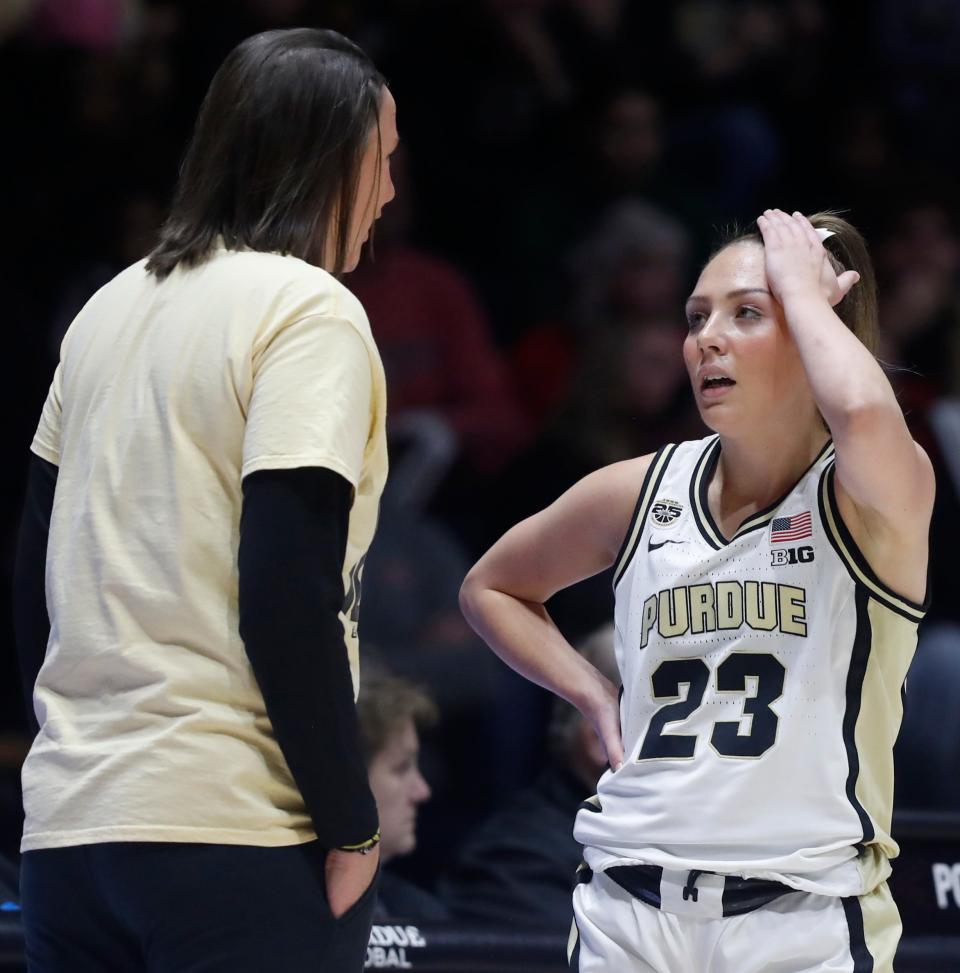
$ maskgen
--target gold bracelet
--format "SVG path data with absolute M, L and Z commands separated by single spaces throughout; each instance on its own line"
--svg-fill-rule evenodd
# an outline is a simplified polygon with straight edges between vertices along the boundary
M 368 854 L 381 840 L 381 835 L 379 829 L 370 839 L 355 845 L 349 845 L 339 846 L 337 850 L 348 852 L 354 852 L 362 854 Z

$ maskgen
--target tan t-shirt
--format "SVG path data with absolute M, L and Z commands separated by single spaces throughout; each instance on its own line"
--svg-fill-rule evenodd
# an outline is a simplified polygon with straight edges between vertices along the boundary
M 220 250 L 197 269 L 176 271 L 160 283 L 138 263 L 116 277 L 92 298 L 69 328 L 32 451 L 60 468 L 48 543 L 46 593 L 52 631 L 33 700 L 41 729 L 24 764 L 25 850 L 110 841 L 168 841 L 285 845 L 313 839 L 311 821 L 276 742 L 238 631 L 238 551 L 242 477 L 257 470 L 318 466 L 336 471 L 355 487 L 343 574 L 345 647 L 358 688 L 357 613 L 363 559 L 373 536 L 387 470 L 384 373 L 365 313 L 353 295 L 329 274 L 294 257 Z

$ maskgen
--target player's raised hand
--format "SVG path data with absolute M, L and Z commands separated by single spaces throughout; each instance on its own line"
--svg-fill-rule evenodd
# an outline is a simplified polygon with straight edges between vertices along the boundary
M 859 280 L 859 274 L 854 271 L 845 271 L 838 275 L 831 264 L 826 250 L 816 230 L 803 214 L 796 212 L 791 215 L 777 209 L 767 210 L 756 221 L 764 241 L 767 280 L 774 297 L 782 304 L 793 298 L 819 294 L 835 307 Z

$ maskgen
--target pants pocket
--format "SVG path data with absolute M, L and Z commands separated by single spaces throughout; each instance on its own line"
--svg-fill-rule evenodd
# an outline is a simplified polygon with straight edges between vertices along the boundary
M 339 927 L 349 925 L 356 917 L 369 912 L 372 917 L 373 905 L 379 883 L 380 871 L 379 867 L 374 875 L 369 886 L 351 906 L 338 918 L 334 918 L 334 923 Z

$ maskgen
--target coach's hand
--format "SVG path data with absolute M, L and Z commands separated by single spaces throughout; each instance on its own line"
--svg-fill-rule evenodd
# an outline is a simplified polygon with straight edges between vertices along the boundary
M 338 919 L 352 907 L 369 888 L 375 877 L 380 859 L 380 847 L 377 845 L 365 854 L 343 851 L 335 849 L 328 852 L 325 864 L 325 878 L 327 899 L 332 915 Z

